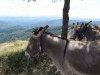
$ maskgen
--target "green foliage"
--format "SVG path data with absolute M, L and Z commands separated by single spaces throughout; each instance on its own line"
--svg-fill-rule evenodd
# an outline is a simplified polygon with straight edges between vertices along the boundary
M 0 43 L 11 41 L 18 40 L 24 40 L 28 38 L 28 36 L 29 38 L 32 33 L 28 31 L 20 26 L 16 27 L 18 26 L 14 26 L 14 27 L 7 29 L 6 29 L 2 31 L 0 29 L 0 33 L 2 33 L 2 35 L 0 35 Z
M 16 41 L 11 42 L 7 43 L 4 43 L 0 44 L 0 75 L 45 75 L 43 74 L 48 75 L 57 75 L 60 73 L 55 71 L 57 71 L 56 67 L 52 64 L 52 63 L 51 59 L 47 57 L 47 55 L 45 53 L 41 55 L 41 56 L 40 58 L 36 57 L 31 60 L 26 60 L 25 56 L 24 53 L 25 55 L 24 49 L 25 51 L 25 47 L 26 47 L 28 42 L 26 41 L 18 40 Z
M 13 27 L 9 29 L 3 30 L 1 35 L 0 36 L 0 43 L 11 41 L 18 40 L 25 40 L 29 38 L 32 34 L 33 28 L 31 29 L 27 29 L 29 30 L 19 27 L 15 27 L 17 26 Z M 61 34 L 61 26 L 52 26 L 47 30 L 57 35 Z
M 46 54 L 43 54 L 41 57 L 41 59 L 38 59 L 38 57 L 35 58 L 30 61 L 28 59 L 27 61 L 24 55 L 24 51 L 17 51 L 19 52 L 9 54 L 9 55 L 0 56 L 0 70 L 1 74 L 8 75 L 12 75 L 16 74 L 17 75 L 17 74 L 32 75 L 45 75 L 43 74 L 48 75 L 60 75 L 60 72 L 56 72 L 57 70 L 55 66 L 51 66 L 52 64 L 52 62 L 50 58 L 48 58 Z
M 15 74 L 22 72 L 23 68 L 22 70 L 22 67 L 26 66 L 22 63 L 25 62 L 24 58 L 23 60 L 23 53 L 21 52 L 16 52 L 18 53 L 11 54 L 7 56 L 1 56 L 0 60 L 1 60 L 2 65 L 1 69 L 2 67 L 2 72 L 3 72 L 6 74 L 16 73 Z M 22 61 L 23 61 L 24 62 L 22 62 Z

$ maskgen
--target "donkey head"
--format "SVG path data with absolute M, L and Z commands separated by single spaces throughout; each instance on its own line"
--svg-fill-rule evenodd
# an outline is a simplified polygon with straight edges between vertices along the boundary
M 48 27 L 48 25 L 44 27 L 40 27 L 37 31 L 36 29 L 31 37 L 30 37 L 28 45 L 25 51 L 25 56 L 29 59 L 33 57 L 38 56 L 41 50 L 40 41 L 40 39 L 44 32 Z
M 80 24 L 76 25 L 73 24 L 72 28 L 71 26 L 70 38 L 71 39 L 75 40 L 76 38 L 81 39 L 83 38 L 81 38 L 82 34 L 81 34 L 83 27 L 84 23 L 83 22 L 80 26 Z
M 84 24 L 84 23 L 76 25 L 77 26 L 72 26 L 71 32 L 70 35 L 70 39 L 76 40 L 74 39 L 78 38 L 78 40 L 82 40 L 84 38 L 85 34 L 85 33 L 87 30 L 89 26 L 89 23 L 93 21 L 89 21 L 88 23 Z

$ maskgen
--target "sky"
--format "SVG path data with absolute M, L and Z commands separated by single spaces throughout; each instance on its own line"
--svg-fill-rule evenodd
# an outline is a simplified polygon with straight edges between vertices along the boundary
M 54 3 L 50 0 L 37 0 L 37 2 L 32 2 L 34 1 L 29 2 L 21 0 L 0 0 L 0 16 L 62 16 L 62 12 L 64 3 L 63 0 L 59 1 L 55 3 Z M 100 18 L 100 0 L 71 0 L 70 5 L 70 7 L 69 16 L 72 17 L 89 18 Z

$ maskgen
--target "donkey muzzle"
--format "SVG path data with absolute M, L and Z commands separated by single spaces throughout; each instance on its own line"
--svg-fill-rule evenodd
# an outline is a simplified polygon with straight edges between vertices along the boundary
M 30 54 L 26 51 L 25 50 L 25 55 L 26 59 L 30 59 L 31 58 Z

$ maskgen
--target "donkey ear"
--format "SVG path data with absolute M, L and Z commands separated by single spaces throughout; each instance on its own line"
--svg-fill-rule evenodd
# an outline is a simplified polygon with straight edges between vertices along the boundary
M 74 28 L 78 25 L 75 23 L 73 23 L 71 27 L 72 30 Z
M 36 35 L 44 28 L 42 27 L 39 28 L 34 31 L 34 35 Z
M 45 30 L 50 26 L 47 25 L 39 31 L 38 36 L 41 36 Z
M 89 21 L 89 22 L 84 25 L 87 26 L 87 28 L 92 21 Z
M 38 31 L 33 37 L 34 38 L 39 38 L 43 33 L 49 26 L 47 25 L 44 27 L 40 27 Z
M 44 28 L 45 31 L 49 26 L 47 24 Z

